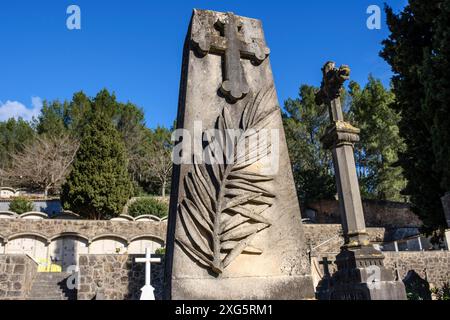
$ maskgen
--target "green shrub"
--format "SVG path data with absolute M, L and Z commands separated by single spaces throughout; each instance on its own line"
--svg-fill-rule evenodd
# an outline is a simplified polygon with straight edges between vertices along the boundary
M 23 214 L 21 213 L 29 212 L 34 210 L 34 206 L 32 202 L 29 200 L 23 197 L 15 197 L 11 202 L 9 206 L 9 210 L 18 214 Z
M 135 217 L 142 215 L 153 215 L 161 218 L 168 215 L 168 205 L 165 203 L 154 198 L 148 197 L 144 198 L 140 198 L 135 201 L 129 206 L 128 211 L 128 215 Z
M 430 291 L 436 295 L 436 299 L 439 300 L 446 300 L 446 301 L 450 300 L 450 282 L 448 282 L 443 284 L 442 288 L 434 288 Z
M 159 248 L 155 250 L 155 254 L 160 255 L 165 255 L 165 247 L 160 247 L 162 248 Z

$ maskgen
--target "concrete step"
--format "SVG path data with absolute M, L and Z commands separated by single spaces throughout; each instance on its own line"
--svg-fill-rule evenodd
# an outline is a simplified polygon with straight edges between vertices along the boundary
M 32 285 L 32 287 L 28 296 L 28 300 L 76 300 L 76 290 L 70 290 L 67 288 L 66 279 L 71 275 L 68 273 L 38 273 Z

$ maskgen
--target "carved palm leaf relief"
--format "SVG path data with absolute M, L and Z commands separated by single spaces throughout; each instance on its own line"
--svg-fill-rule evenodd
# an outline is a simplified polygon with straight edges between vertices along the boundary
M 178 211 L 181 227 L 176 239 L 177 243 L 202 265 L 219 275 L 237 257 L 243 253 L 250 254 L 262 254 L 261 250 L 252 246 L 251 243 L 257 233 L 271 226 L 271 221 L 262 215 L 273 203 L 275 196 L 269 189 L 272 177 L 262 174 L 255 168 L 262 159 L 270 154 L 271 144 L 266 134 L 260 134 L 274 118 L 276 106 L 270 107 L 276 90 L 272 87 L 260 92 L 246 104 L 241 116 L 238 130 L 229 130 L 235 129 L 227 105 L 223 109 L 221 115 L 217 118 L 215 134 L 204 133 L 204 140 L 208 141 L 203 151 L 209 161 L 198 163 L 194 160 L 193 168 L 184 179 L 185 196 L 179 204 Z

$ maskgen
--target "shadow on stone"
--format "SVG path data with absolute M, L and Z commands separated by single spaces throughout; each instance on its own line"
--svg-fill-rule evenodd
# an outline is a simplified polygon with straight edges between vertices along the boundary
M 420 277 L 420 275 L 413 270 L 409 270 L 407 274 L 403 280 L 403 282 L 405 285 L 408 300 L 432 300 L 430 288 L 428 281 Z

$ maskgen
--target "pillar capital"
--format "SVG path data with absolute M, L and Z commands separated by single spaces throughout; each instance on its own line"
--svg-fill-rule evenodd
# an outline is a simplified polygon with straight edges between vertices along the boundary
M 359 137 L 360 129 L 353 126 L 349 123 L 344 121 L 338 120 L 328 126 L 324 135 L 321 139 L 322 143 L 325 149 L 330 149 L 338 147 L 342 145 L 349 145 L 353 146 L 355 142 L 359 142 Z

